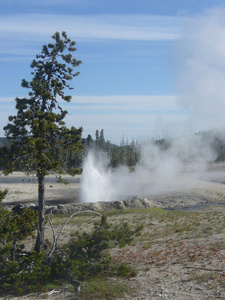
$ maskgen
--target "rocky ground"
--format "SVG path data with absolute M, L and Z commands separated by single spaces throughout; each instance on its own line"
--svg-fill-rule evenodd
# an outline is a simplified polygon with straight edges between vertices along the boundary
M 195 299 L 225 299 L 225 235 L 224 220 L 225 212 L 224 208 L 219 207 L 202 212 L 187 212 L 182 216 L 174 215 L 175 219 L 168 220 L 166 216 L 158 219 L 150 219 L 149 226 L 146 226 L 142 234 L 147 237 L 152 236 L 149 240 L 138 243 L 134 246 L 128 247 L 124 249 L 113 249 L 112 254 L 118 261 L 125 262 L 134 266 L 137 271 L 137 276 L 129 280 L 130 295 L 125 296 L 121 299 L 180 299 L 184 300 Z
M 133 225 L 138 225 L 143 224 L 144 228 L 140 237 L 136 238 L 132 244 L 123 248 L 114 248 L 110 252 L 114 260 L 120 262 L 124 262 L 134 267 L 136 271 L 136 277 L 125 279 L 112 279 L 108 281 L 109 286 L 113 280 L 123 285 L 127 286 L 127 291 L 124 295 L 117 299 L 137 299 L 135 300 L 169 299 L 186 300 L 225 299 L 225 207 L 215 206 L 213 207 L 208 207 L 203 210 L 189 211 L 170 211 L 159 209 L 142 210 L 123 213 L 115 211 L 108 216 L 109 221 L 114 224 L 126 221 Z M 62 243 L 68 240 L 70 233 L 75 232 L 77 229 L 86 231 L 90 229 L 98 218 L 87 216 L 73 222 L 68 225 L 59 242 Z M 20 300 L 25 299 L 71 299 L 72 294 L 66 291 L 52 291 L 52 294 L 32 295 L 25 297 L 14 298 L 8 297 L 1 299 L 16 299 Z M 60 217 L 51 216 L 57 233 L 65 219 L 62 214 Z M 51 230 L 49 225 L 47 225 L 47 236 L 50 240 L 52 236 Z M 105 299 L 103 298 L 74 298 L 77 299 Z
M 181 300 L 216 299 L 225 299 L 225 203 L 224 169 L 215 168 L 210 175 L 203 174 L 201 179 L 192 179 L 192 183 L 186 189 L 166 192 L 148 197 L 140 197 L 136 196 L 132 199 L 125 201 L 118 201 L 112 204 L 108 203 L 86 204 L 78 209 L 91 208 L 96 210 L 109 209 L 117 209 L 117 213 L 109 214 L 109 220 L 113 223 L 126 221 L 133 225 L 143 224 L 144 228 L 140 237 L 131 245 L 121 249 L 112 249 L 111 254 L 114 259 L 134 266 L 137 272 L 137 276 L 132 278 L 119 280 L 122 284 L 127 285 L 127 293 L 119 299 L 177 299 Z M 13 201 L 18 200 L 17 195 L 21 195 L 19 186 L 26 184 L 27 198 L 35 201 L 31 194 L 31 185 L 35 184 L 30 181 L 22 182 L 17 185 L 18 182 L 3 181 L 0 177 L 0 189 L 6 187 L 11 190 L 3 205 L 12 205 Z M 79 178 L 73 178 L 73 186 L 66 186 L 61 191 L 57 182 L 53 178 L 49 182 L 49 201 L 53 201 L 55 194 L 58 201 L 62 195 L 68 195 L 68 203 L 73 194 L 79 195 Z M 87 223 L 82 224 L 74 222 L 69 224 L 66 231 L 62 236 L 61 242 L 65 242 L 69 237 L 70 233 L 78 229 L 89 230 L 97 216 L 91 218 L 87 218 Z M 32 295 L 16 299 L 39 299 L 48 297 L 48 299 L 70 299 L 71 294 L 61 290 L 60 294 L 55 292 L 50 295 Z M 59 228 L 64 219 L 62 214 L 62 218 L 52 216 L 54 225 Z M 153 207 L 153 210 L 144 211 L 143 207 Z M 129 208 L 141 208 L 137 211 L 128 211 Z M 51 231 L 49 226 L 47 233 L 51 239 Z M 58 213 L 65 208 L 58 206 Z M 65 204 L 70 206 L 75 204 Z M 11 297 L 7 299 L 15 299 Z
M 85 209 L 103 210 L 129 208 L 153 207 L 170 208 L 188 208 L 192 209 L 196 206 L 203 206 L 216 202 L 225 203 L 225 165 L 216 165 L 211 167 L 209 172 L 203 172 L 196 177 L 183 175 L 175 178 L 168 178 L 159 189 L 154 179 L 148 180 L 143 184 L 142 182 L 143 187 L 147 185 L 152 186 L 153 190 L 152 194 L 142 195 L 134 195 L 128 199 L 111 202 L 83 203 L 79 203 L 80 183 L 82 177 L 78 175 L 73 177 L 66 175 L 62 177 L 70 182 L 67 185 L 57 182 L 57 179 L 53 174 L 46 177 L 45 187 L 46 209 L 54 213 L 71 213 L 76 210 Z M 18 204 L 22 204 L 37 205 L 37 194 L 38 190 L 37 179 L 33 175 L 27 176 L 21 172 L 16 172 L 7 176 L 0 174 L 0 190 L 8 188 L 8 193 L 2 204 L 4 207 L 11 208 Z

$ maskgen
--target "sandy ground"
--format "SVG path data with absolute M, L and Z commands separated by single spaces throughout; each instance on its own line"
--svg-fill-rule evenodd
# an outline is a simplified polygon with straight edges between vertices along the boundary
M 113 258 L 120 263 L 123 262 L 134 267 L 137 273 L 136 277 L 125 279 L 114 278 L 108 281 L 109 286 L 112 280 L 127 286 L 127 293 L 119 298 L 108 298 L 106 299 L 129 300 L 154 300 L 158 299 L 189 300 L 225 299 L 225 207 L 218 207 L 209 207 L 205 210 L 191 211 L 178 214 L 173 217 L 174 212 L 168 216 L 158 215 L 139 214 L 113 215 L 109 217 L 109 221 L 113 224 L 124 222 L 131 222 L 131 224 L 143 224 L 144 228 L 140 237 L 131 245 L 124 248 L 115 248 L 110 251 Z M 72 294 L 66 291 L 62 291 L 58 294 L 56 290 L 54 294 L 30 295 L 16 298 L 11 297 L 0 298 L 1 299 L 25 300 L 32 299 L 68 299 L 90 299 L 88 298 L 72 298 Z M 60 244 L 68 238 L 69 234 L 78 229 L 76 224 L 73 223 L 68 225 L 65 234 L 61 237 Z M 91 223 L 83 220 L 82 228 L 87 231 Z M 51 231 L 48 225 L 45 232 L 51 239 Z M 98 218 L 93 218 L 93 223 Z
M 121 215 L 110 219 L 111 222 L 125 221 L 133 223 L 137 222 L 144 222 L 144 229 L 141 240 L 131 246 L 121 249 L 112 249 L 111 254 L 116 261 L 128 263 L 137 269 L 137 276 L 128 280 L 120 279 L 121 283 L 128 285 L 128 293 L 120 299 L 150 300 L 159 299 L 191 300 L 220 299 L 225 299 L 225 184 L 225 165 L 211 166 L 210 172 L 203 173 L 197 178 L 189 178 L 188 184 L 183 189 L 164 189 L 163 194 L 151 196 L 161 207 L 174 207 L 181 206 L 187 210 L 187 205 L 191 210 L 173 220 L 166 217 L 159 218 L 146 216 L 141 217 L 134 214 Z M 36 201 L 37 185 L 33 178 L 27 178 L 22 173 L 0 177 L 0 189 L 8 188 L 9 192 L 4 202 L 10 204 L 20 201 Z M 47 188 L 46 197 L 48 201 L 77 201 L 79 194 L 79 177 L 70 178 L 71 184 L 65 186 L 57 183 L 53 176 L 49 176 L 46 181 Z M 62 292 L 49 295 L 47 299 L 70 299 L 71 294 Z M 34 295 L 29 297 L 11 298 L 9 299 L 43 299 L 47 296 Z M 176 186 L 182 186 L 183 180 L 178 177 Z M 69 225 L 66 234 L 77 229 Z
M 160 224 L 160 220 L 146 220 L 146 226 L 142 234 L 148 234 L 152 235 L 152 239 L 145 242 L 141 242 L 123 249 L 114 249 L 110 252 L 117 261 L 126 263 L 135 267 L 137 272 L 137 276 L 130 279 L 128 283 L 130 294 L 120 299 L 134 299 L 138 300 L 143 299 L 149 300 L 158 299 L 196 300 L 215 299 L 225 299 L 225 232 L 224 223 L 225 211 L 224 207 L 218 209 L 214 207 L 213 209 L 209 208 L 205 212 L 199 211 L 195 215 L 188 213 L 186 217 L 190 220 L 197 217 L 198 222 L 195 225 L 195 229 L 188 228 L 180 230 L 182 226 L 174 230 L 172 222 Z M 183 218 L 178 218 L 179 222 L 183 222 Z M 217 224 L 215 218 L 221 219 Z M 168 224 L 170 224 L 171 228 L 167 228 Z
M 213 201 L 225 201 L 225 164 L 211 166 L 209 171 L 200 173 L 198 175 L 192 176 L 192 174 L 184 174 L 178 177 L 172 178 L 167 178 L 163 181 L 161 180 L 157 183 L 157 178 L 153 177 L 150 181 L 148 178 L 141 178 L 140 183 L 142 190 L 150 190 L 152 186 L 152 194 L 132 195 L 135 197 L 147 198 L 152 200 L 156 206 L 167 207 L 189 206 L 196 205 Z M 31 202 L 37 205 L 37 195 L 38 191 L 37 178 L 31 175 L 27 176 L 21 172 L 15 172 L 6 176 L 1 173 L 0 180 L 0 190 L 7 188 L 9 192 L 3 201 L 3 205 L 15 205 L 19 203 L 24 203 Z M 66 185 L 58 182 L 54 175 L 50 175 L 46 177 L 45 184 L 45 192 L 46 204 L 49 205 L 68 203 L 75 203 L 79 202 L 80 184 L 81 176 L 77 175 L 73 177 L 68 175 L 62 176 L 70 183 Z M 115 199 L 119 201 L 124 199 Z
M 28 176 L 21 172 L 15 172 L 6 176 L 1 173 L 0 180 L 0 190 L 8 189 L 8 193 L 2 203 L 12 205 L 20 203 L 24 203 L 31 202 L 37 204 L 38 185 L 36 177 L 32 175 Z M 65 203 L 75 202 L 79 200 L 79 196 L 80 176 L 75 176 L 73 177 L 68 175 L 64 175 L 63 178 L 69 181 L 69 184 L 65 184 L 59 183 L 54 175 L 50 175 L 46 177 L 45 184 L 45 193 L 46 203 Z

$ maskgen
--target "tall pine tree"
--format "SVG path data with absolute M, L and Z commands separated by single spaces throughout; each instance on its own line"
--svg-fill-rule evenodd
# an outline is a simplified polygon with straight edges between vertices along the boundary
M 77 76 L 80 72 L 74 72 L 74 68 L 79 66 L 81 61 L 74 58 L 72 54 L 76 50 L 75 43 L 68 38 L 66 32 L 56 32 L 52 37 L 54 42 L 43 46 L 41 53 L 34 59 L 31 65 L 33 77 L 31 81 L 22 80 L 22 87 L 29 89 L 29 97 L 25 98 L 15 98 L 16 103 L 17 115 L 9 117 L 9 123 L 4 129 L 7 137 L 11 143 L 11 147 L 2 149 L 2 154 L 6 154 L 9 159 L 6 160 L 5 173 L 11 172 L 19 167 L 35 171 L 38 179 L 38 213 L 39 223 L 35 249 L 39 252 L 42 251 L 44 242 L 45 196 L 45 177 L 48 173 L 53 171 L 57 173 L 61 171 L 61 153 L 70 147 L 70 151 L 78 151 L 82 149 L 81 141 L 82 128 L 76 129 L 75 127 L 67 128 L 64 121 L 63 121 L 68 112 L 62 108 L 59 100 L 70 102 L 71 96 L 65 94 L 67 90 L 72 89 L 69 82 L 73 77 Z

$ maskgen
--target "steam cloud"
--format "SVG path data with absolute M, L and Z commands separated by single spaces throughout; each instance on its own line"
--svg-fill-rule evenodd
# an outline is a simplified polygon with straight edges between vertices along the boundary
M 224 128 L 225 124 L 224 112 L 225 104 L 225 10 L 221 8 L 217 8 L 212 10 L 207 10 L 204 14 L 196 16 L 188 20 L 181 37 L 177 43 L 175 52 L 178 57 L 177 64 L 177 77 L 178 103 L 187 115 L 187 119 L 184 126 L 192 131 L 196 131 L 217 128 Z
M 171 128 L 177 127 L 183 130 L 183 137 L 173 139 L 167 151 L 162 151 L 153 143 L 142 145 L 139 149 L 141 156 L 141 160 L 133 173 L 129 172 L 128 167 L 122 166 L 113 171 L 108 168 L 108 158 L 103 159 L 93 152 L 89 153 L 84 164 L 81 188 L 81 200 L 85 202 L 91 202 L 115 200 L 122 200 L 134 196 L 145 196 L 175 190 L 181 190 L 189 185 L 187 178 L 204 170 L 208 163 L 216 158 L 214 152 L 210 146 L 213 141 L 204 139 L 199 135 L 193 135 L 193 132 L 216 128 L 223 129 L 225 125 L 224 111 L 225 105 L 225 11 L 221 8 L 207 11 L 188 20 L 181 36 L 176 45 L 177 67 L 177 78 L 178 102 L 186 117 L 185 121 L 180 121 L 176 124 L 171 123 Z M 184 136 L 187 131 L 192 132 L 192 135 Z
M 82 180 L 81 185 L 81 201 L 86 202 L 109 201 L 124 200 L 134 196 L 143 197 L 173 191 L 178 191 L 189 187 L 191 183 L 189 179 L 195 173 L 195 177 L 203 171 L 209 162 L 215 159 L 215 153 L 208 145 L 208 141 L 206 141 L 199 136 L 191 136 L 183 138 L 176 139 L 167 151 L 163 151 L 157 146 L 153 144 L 140 145 L 139 152 L 141 156 L 140 161 L 136 167 L 134 172 L 130 172 L 127 166 L 121 166 L 112 171 L 108 166 L 109 162 L 109 157 L 102 157 L 101 152 L 90 151 L 84 163 Z

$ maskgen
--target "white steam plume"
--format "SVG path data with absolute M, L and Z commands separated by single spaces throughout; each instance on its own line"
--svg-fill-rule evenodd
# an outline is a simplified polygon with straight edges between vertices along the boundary
M 179 104 L 187 115 L 187 123 L 184 124 L 185 127 L 189 127 L 190 130 L 195 131 L 217 128 L 225 128 L 225 122 L 224 114 L 225 104 L 225 10 L 221 8 L 208 10 L 203 14 L 195 16 L 188 20 L 181 37 L 178 41 L 175 52 L 177 57 L 176 60 L 178 71 L 177 77 L 178 101 Z
M 168 131 L 174 136 L 171 131 L 178 128 L 180 136 L 185 136 L 181 131 L 193 133 L 189 136 L 173 139 L 167 151 L 161 151 L 159 147 L 152 143 L 143 146 L 139 149 L 141 156 L 139 164 L 131 174 L 126 167 L 120 167 L 113 171 L 108 170 L 107 161 L 97 158 L 95 154 L 90 153 L 85 161 L 81 189 L 81 195 L 82 201 L 90 202 L 116 200 L 122 200 L 134 196 L 144 196 L 171 191 L 180 191 L 188 187 L 190 177 L 204 170 L 208 163 L 216 158 L 214 152 L 211 148 L 212 140 L 202 138 L 202 136 L 192 134 L 198 131 L 216 128 L 225 128 L 224 112 L 225 108 L 225 11 L 219 8 L 208 11 L 201 15 L 197 15 L 187 21 L 183 34 L 176 46 L 177 70 L 178 101 L 186 117 L 186 121 L 180 121 L 176 123 L 161 122 L 169 126 Z
M 140 161 L 136 167 L 134 172 L 130 172 L 126 166 L 121 166 L 112 171 L 108 166 L 109 160 L 101 158 L 103 152 L 89 152 L 84 163 L 83 174 L 81 184 L 81 202 L 88 202 L 124 200 L 134 196 L 145 197 L 152 195 L 173 191 L 180 191 L 190 187 L 189 177 L 194 175 L 196 176 L 205 169 L 207 163 L 215 159 L 214 151 L 209 146 L 209 141 L 204 139 L 199 135 L 177 139 L 172 142 L 167 151 L 161 149 L 153 143 L 142 146 L 139 150 L 141 157 Z

